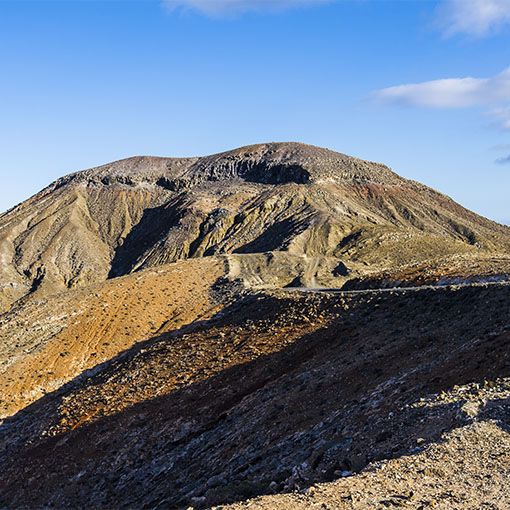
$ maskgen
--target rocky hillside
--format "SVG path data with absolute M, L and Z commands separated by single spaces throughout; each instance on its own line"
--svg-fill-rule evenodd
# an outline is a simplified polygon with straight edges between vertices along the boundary
M 417 509 L 443 502 L 439 508 L 484 508 L 508 498 L 508 441 L 510 385 L 509 318 L 510 286 L 503 284 L 352 294 L 326 294 L 273 291 L 243 293 L 205 321 L 199 321 L 180 331 L 168 330 L 147 339 L 25 408 L 0 426 L 0 504 L 7 508 L 82 508 L 86 507 L 203 508 L 242 501 L 254 496 L 281 493 L 276 499 L 257 499 L 254 508 L 307 508 L 307 503 L 329 508 L 380 508 L 404 505 Z M 214 287 L 220 294 L 234 290 L 223 279 Z M 173 276 L 168 272 L 157 276 L 167 284 Z M 332 485 L 310 487 L 343 478 Z
M 0 418 L 11 415 L 78 376 L 92 373 L 105 363 L 138 343 L 170 331 L 176 331 L 195 321 L 199 321 L 215 315 L 231 298 L 227 288 L 220 295 L 214 291 L 214 283 L 227 275 L 225 261 L 208 258 L 186 261 L 93 285 L 85 289 L 71 290 L 51 298 L 28 303 L 0 316 Z
M 510 281 L 510 229 L 480 217 L 432 189 L 398 176 L 386 167 L 307 145 L 274 143 L 252 146 L 198 159 L 132 158 L 63 177 L 32 198 L 0 216 L 0 509 L 48 508 L 303 509 L 507 509 L 510 498 Z
M 131 158 L 63 177 L 35 196 L 0 216 L 0 305 L 5 309 L 20 299 L 41 297 L 178 260 L 220 254 L 230 254 L 233 267 L 239 267 L 248 284 L 261 286 L 340 286 L 349 279 L 372 271 L 428 261 L 461 253 L 473 258 L 507 251 L 510 244 L 509 229 L 471 213 L 440 193 L 399 176 L 383 165 L 360 160 L 320 148 L 294 143 L 269 143 L 246 147 L 207 157 L 182 159 L 145 157 Z

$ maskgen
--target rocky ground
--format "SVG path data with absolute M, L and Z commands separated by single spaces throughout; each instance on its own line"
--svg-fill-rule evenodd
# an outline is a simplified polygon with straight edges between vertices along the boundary
M 413 408 L 422 410 L 422 421 L 441 414 L 444 405 L 454 406 L 465 423 L 452 430 L 443 433 L 437 442 L 428 445 L 424 438 L 418 438 L 417 443 L 407 454 L 395 459 L 370 463 L 358 474 L 348 471 L 341 472 L 339 479 L 331 483 L 319 484 L 292 493 L 263 496 L 240 503 L 230 505 L 214 506 L 214 510 L 239 510 L 248 508 L 264 510 L 303 509 L 363 509 L 406 508 L 419 510 L 432 509 L 506 509 L 510 507 L 510 382 L 508 378 L 481 385 L 477 383 L 454 388 L 451 392 L 430 396 L 412 404 Z
M 152 508 L 156 509 L 253 508 L 436 508 L 472 510 L 509 508 L 510 288 L 510 229 L 474 214 L 431 188 L 399 176 L 385 166 L 297 143 L 267 143 L 200 158 L 131 158 L 63 177 L 0 217 L 0 509 Z
M 110 507 L 201 508 L 231 503 L 264 494 L 284 493 L 274 499 L 256 500 L 254 504 L 293 508 L 294 502 L 347 505 L 399 505 L 412 490 L 417 496 L 409 504 L 417 506 L 442 501 L 443 493 L 451 491 L 460 508 L 471 508 L 465 498 L 493 503 L 505 491 L 507 428 L 510 325 L 508 321 L 510 286 L 502 284 L 347 295 L 246 291 L 209 321 L 192 325 L 185 333 L 168 332 L 136 347 L 98 372 L 50 394 L 3 423 L 1 430 L 2 457 L 1 502 L 5 507 Z M 419 474 L 422 467 L 444 469 L 445 478 L 427 497 L 427 479 Z M 474 472 L 485 463 L 481 472 L 493 476 L 494 494 L 483 499 Z M 459 463 L 452 473 L 434 460 L 455 444 Z M 462 469 L 467 453 L 484 450 L 484 458 L 475 458 L 472 471 Z M 400 464 L 404 467 L 401 477 L 384 481 Z M 452 491 L 456 477 L 463 480 L 464 493 Z M 462 439 L 475 437 L 464 451 L 456 446 Z M 485 436 L 498 441 L 489 451 Z M 306 492 L 313 485 L 341 480 Z M 489 471 L 487 461 L 494 454 L 494 467 Z M 383 480 L 367 487 L 369 477 Z M 354 500 L 342 500 L 352 492 Z

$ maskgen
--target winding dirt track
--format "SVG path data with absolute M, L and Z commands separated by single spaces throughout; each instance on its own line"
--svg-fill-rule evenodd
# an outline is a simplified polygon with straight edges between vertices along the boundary
M 326 293 L 344 295 L 367 294 L 385 292 L 402 292 L 426 290 L 441 288 L 479 287 L 508 284 L 508 279 L 499 281 L 483 280 L 472 282 L 469 281 L 452 284 L 440 284 L 428 285 L 410 286 L 375 288 L 348 290 L 333 288 L 318 288 L 296 287 L 288 287 L 283 290 L 289 291 Z

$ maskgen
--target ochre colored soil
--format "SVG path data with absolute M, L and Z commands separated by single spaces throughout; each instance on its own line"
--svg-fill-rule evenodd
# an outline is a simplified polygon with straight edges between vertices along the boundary
M 225 266 L 221 261 L 210 259 L 194 259 L 109 281 L 102 285 L 52 298 L 42 305 L 29 307 L 12 313 L 6 328 L 19 321 L 32 326 L 50 316 L 56 317 L 62 330 L 41 341 L 37 331 L 32 332 L 32 343 L 27 350 L 10 354 L 9 365 L 0 374 L 0 411 L 3 416 L 10 415 L 89 369 L 109 360 L 141 341 L 175 330 L 196 320 L 208 318 L 218 312 L 222 305 L 212 297 L 211 288 L 217 279 L 225 274 Z M 18 327 L 21 331 L 21 336 L 30 335 L 30 331 Z M 20 334 L 6 338 L 14 343 Z

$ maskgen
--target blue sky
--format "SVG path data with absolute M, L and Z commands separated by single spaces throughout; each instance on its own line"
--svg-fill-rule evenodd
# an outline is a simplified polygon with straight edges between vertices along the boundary
M 510 223 L 509 191 L 510 173 L 510 0 L 367 1 L 363 0 L 225 0 L 109 1 L 0 1 L 0 210 L 6 210 L 64 174 L 133 155 L 188 156 L 209 154 L 252 143 L 267 141 L 301 141 L 387 164 L 398 173 L 444 191 L 465 206 L 498 222 Z

